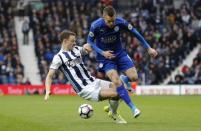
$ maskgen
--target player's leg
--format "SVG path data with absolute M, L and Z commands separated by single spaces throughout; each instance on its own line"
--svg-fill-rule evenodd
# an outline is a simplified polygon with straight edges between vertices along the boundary
M 115 114 L 117 113 L 117 111 L 119 104 L 119 100 L 113 99 L 109 99 L 109 106 L 104 106 L 104 111 L 108 113 L 110 111 Z M 102 65 L 106 64 L 101 62 L 100 61 L 99 66 L 98 72 L 99 71 L 98 73 L 99 77 L 97 78 L 101 78 L 106 74 L 102 74 L 106 71 L 104 71 L 105 68 L 103 67 L 106 67 Z M 110 85 L 112 83 L 104 80 L 99 80 L 101 81 L 100 84 L 101 87 L 114 88 L 115 88 L 114 84 Z M 116 66 L 112 67 L 112 68 L 116 68 L 114 67 Z M 108 84 L 109 82 L 109 86 Z
M 107 112 L 111 111 L 113 114 L 117 114 L 117 110 L 119 106 L 119 97 L 114 87 L 114 89 L 109 88 L 111 89 L 104 89 L 104 88 L 100 90 L 99 99 L 99 100 L 103 100 L 108 99 L 109 101 L 109 108 L 107 105 L 108 109 L 103 109 L 107 111 L 105 112 Z M 105 106 L 104 108 L 106 108 Z
M 118 94 L 119 93 L 117 93 L 115 88 L 101 88 L 100 92 L 99 93 L 99 100 L 102 101 L 107 99 L 111 99 L 118 100 L 119 99 Z
M 116 66 L 113 61 L 107 60 L 108 61 L 100 62 L 99 65 L 99 71 L 101 72 L 105 72 L 105 70 L 110 69 L 115 69 L 116 67 Z M 109 106 L 105 106 L 104 109 L 106 112 L 109 112 L 110 109 L 113 113 L 115 113 L 116 115 L 117 111 L 117 110 L 119 103 L 120 102 L 114 99 L 110 99 L 109 102 Z M 107 87 L 107 80 L 105 83 L 102 79 L 100 83 L 101 88 L 102 87 Z M 114 87 L 110 87 L 110 88 L 114 88 L 116 92 L 116 88 L 114 84 L 110 85 Z M 120 82 L 121 84 L 121 81 Z
M 87 100 L 96 101 L 100 101 L 108 99 L 110 100 L 111 98 L 113 101 L 114 102 L 109 102 L 111 111 L 110 109 L 109 113 L 108 111 L 108 116 L 113 119 L 116 123 L 128 123 L 117 113 L 118 103 L 119 97 L 115 87 L 111 82 L 98 79 L 97 78 L 94 82 L 84 87 L 78 94 L 81 97 Z
M 133 67 L 125 71 L 125 73 L 129 78 L 131 81 L 137 81 L 138 80 L 138 76 L 137 71 L 135 67 Z
M 134 113 L 136 108 L 133 102 L 132 102 L 128 93 L 124 86 L 124 85 L 119 77 L 119 76 L 116 70 L 110 70 L 108 71 L 107 71 L 106 75 L 107 73 L 107 75 L 114 84 L 116 86 L 116 90 L 121 99 L 128 105 L 133 113 Z
M 135 67 L 131 67 L 133 68 L 130 68 L 124 71 L 125 74 L 131 82 L 133 82 L 137 80 L 138 80 L 138 75 Z
M 105 97 L 105 92 L 109 93 L 108 92 L 107 88 L 109 88 L 116 92 L 116 88 L 115 88 L 114 84 L 108 81 L 102 80 L 100 80 L 99 85 L 101 87 L 102 87 L 100 91 L 100 96 L 99 96 L 101 100 L 101 97 Z M 110 98 L 109 101 L 109 106 L 103 108 L 107 108 L 108 109 L 103 109 L 108 112 L 110 111 L 114 114 L 117 114 L 117 110 L 119 105 L 119 97 L 112 97 L 114 98 Z
M 130 77 L 125 76 L 127 75 L 122 74 L 121 73 L 120 78 L 123 82 L 125 85 L 124 85 L 126 89 L 130 92 L 132 92 L 132 89 L 131 84 L 129 78 Z
M 99 93 L 99 100 L 102 100 L 109 99 L 109 107 L 107 106 L 105 107 L 108 107 L 107 112 L 109 117 L 113 119 L 116 123 L 122 123 L 120 124 L 127 123 L 121 116 L 117 111 L 119 104 L 119 97 L 117 91 L 116 93 L 116 89 L 114 85 L 114 84 L 111 83 L 110 86 L 110 88 L 101 88 L 100 92 Z
M 129 78 L 132 81 L 134 81 L 138 79 L 138 77 L 137 72 L 134 66 L 134 63 L 128 55 L 120 57 L 119 56 L 118 63 L 118 67 L 117 65 L 118 70 L 123 72 L 129 77 L 124 76 L 124 77 L 121 76 L 122 79 L 127 86 L 130 86 L 129 82 Z M 140 114 L 140 110 L 136 108 L 136 107 L 133 102 L 133 106 L 132 104 L 131 102 L 131 106 L 133 114 L 135 118 L 139 116 Z
M 120 77 L 120 78 L 126 85 L 126 87 L 128 91 L 132 91 L 132 88 L 130 82 L 134 82 L 135 81 L 138 79 L 138 75 L 135 67 L 132 67 L 124 71 L 124 74 L 126 75 L 121 74 Z

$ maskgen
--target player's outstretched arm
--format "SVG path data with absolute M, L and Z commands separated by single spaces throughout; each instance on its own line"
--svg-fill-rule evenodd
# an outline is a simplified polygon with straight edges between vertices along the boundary
M 137 38 L 140 42 L 142 46 L 146 49 L 147 49 L 148 52 L 151 57 L 156 57 L 158 54 L 156 50 L 150 47 L 150 46 L 141 34 L 135 29 L 132 30 L 132 31 Z
M 148 43 L 144 38 L 137 30 L 133 28 L 132 30 L 131 30 L 135 37 L 139 40 L 141 45 L 146 49 L 147 49 L 151 48 L 149 44 Z
M 46 93 L 44 99 L 46 102 L 49 98 L 49 96 L 51 91 L 50 91 L 53 77 L 55 73 L 55 70 L 54 69 L 50 69 L 46 77 L 45 85 L 46 91 Z
M 148 52 L 150 56 L 155 57 L 158 55 L 157 51 L 155 49 L 151 48 L 151 47 L 141 34 L 134 28 L 133 27 L 132 25 L 125 20 L 124 19 L 120 19 L 122 20 L 122 26 L 132 33 L 140 42 L 141 45 L 146 49 L 147 49 Z

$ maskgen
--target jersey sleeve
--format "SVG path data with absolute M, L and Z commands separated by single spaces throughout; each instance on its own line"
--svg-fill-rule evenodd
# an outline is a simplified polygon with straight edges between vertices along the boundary
M 95 28 L 93 24 L 92 24 L 90 28 L 90 29 L 87 39 L 87 43 L 91 44 L 91 45 L 96 43 L 94 43 L 95 41 Z
M 144 38 L 131 24 L 124 19 L 122 18 L 119 20 L 121 21 L 120 24 L 122 27 L 123 28 L 130 32 L 139 40 L 141 45 L 146 49 L 150 48 L 150 46 L 146 40 Z
M 96 46 L 95 41 L 95 26 L 92 24 L 90 28 L 90 29 L 87 39 L 87 43 L 89 43 L 94 50 L 98 53 L 102 55 L 103 51 L 104 50 L 102 50 Z
M 55 55 L 53 58 L 52 62 L 50 66 L 51 69 L 53 69 L 57 70 L 62 64 L 61 60 L 58 55 Z

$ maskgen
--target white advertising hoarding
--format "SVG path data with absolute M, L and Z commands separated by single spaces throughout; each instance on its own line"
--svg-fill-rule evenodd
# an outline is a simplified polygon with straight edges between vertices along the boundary
M 201 85 L 147 85 L 145 86 L 137 86 L 136 90 L 136 94 L 139 95 L 201 95 Z
M 181 88 L 181 93 L 180 91 L 181 95 L 201 95 L 201 85 L 182 85 Z
M 139 95 L 175 95 L 179 94 L 179 87 L 177 86 L 167 86 L 155 85 L 151 85 L 149 86 L 137 86 L 136 90 L 136 94 Z

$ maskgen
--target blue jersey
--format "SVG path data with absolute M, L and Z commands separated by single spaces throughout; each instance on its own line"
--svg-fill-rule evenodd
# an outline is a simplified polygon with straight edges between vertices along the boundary
M 122 47 L 120 34 L 122 30 L 126 30 L 132 33 L 141 43 L 143 47 L 147 49 L 147 48 L 151 47 L 149 45 L 134 27 L 125 20 L 122 18 L 118 17 L 115 19 L 115 23 L 113 28 L 109 28 L 106 24 L 103 18 L 100 18 L 94 21 L 91 25 L 90 30 L 87 41 L 97 53 L 97 60 L 102 60 L 107 59 L 102 55 L 103 51 L 112 50 L 116 56 L 123 55 L 127 55 Z

